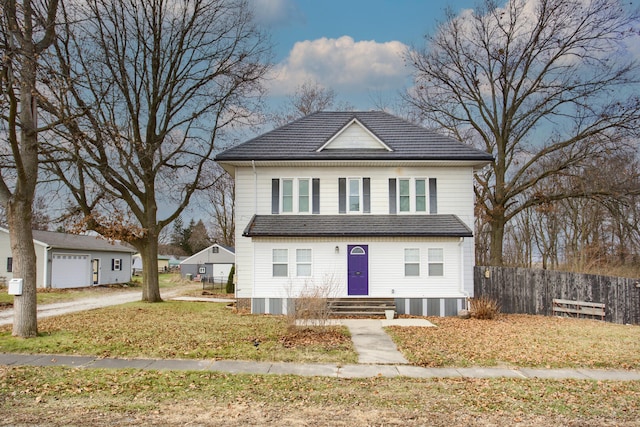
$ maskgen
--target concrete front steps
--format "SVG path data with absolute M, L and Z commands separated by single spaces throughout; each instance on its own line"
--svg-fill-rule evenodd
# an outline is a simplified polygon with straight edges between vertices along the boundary
M 395 314 L 396 306 L 394 298 L 365 298 L 357 297 L 355 298 L 343 298 L 329 299 L 328 304 L 332 317 L 362 317 L 366 318 L 385 317 L 386 310 L 393 310 Z

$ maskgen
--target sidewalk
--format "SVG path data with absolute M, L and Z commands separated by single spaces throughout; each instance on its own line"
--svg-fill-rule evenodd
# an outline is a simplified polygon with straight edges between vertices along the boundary
M 0 365 L 9 366 L 36 366 L 41 367 L 58 366 L 80 368 L 160 370 L 195 371 L 211 371 L 231 373 L 313 376 L 322 376 L 340 378 L 401 377 L 416 378 L 483 378 L 556 379 L 640 381 L 640 371 L 573 369 L 538 369 L 522 368 L 518 369 L 473 367 L 474 368 L 426 368 L 404 365 L 387 365 L 369 364 L 347 365 L 342 366 L 331 364 L 309 364 L 236 361 L 183 360 L 175 359 L 134 359 L 102 358 L 87 356 L 53 355 L 29 355 L 0 353 Z
M 220 361 L 169 359 L 137 359 L 103 358 L 92 356 L 75 356 L 69 355 L 0 353 L 0 365 L 11 366 L 60 366 L 82 368 L 172 370 L 218 371 L 232 373 L 322 376 L 341 378 L 398 377 L 427 378 L 521 378 L 640 381 L 640 371 L 572 369 L 496 368 L 491 367 L 453 368 L 426 368 L 410 365 L 383 328 L 389 326 L 434 327 L 427 319 L 400 319 L 386 320 L 364 319 L 336 319 L 333 323 L 345 325 L 349 329 L 358 357 L 358 365 L 352 365 L 264 362 L 227 360 Z M 39 318 L 140 300 L 140 292 L 125 292 L 106 298 L 80 300 L 63 303 L 38 306 Z M 186 297 L 176 297 L 177 291 L 163 293 L 163 298 L 170 299 L 227 302 L 222 300 Z M 13 314 L 11 309 L 0 312 L 0 324 L 11 323 Z M 11 317 L 5 316 L 10 311 Z

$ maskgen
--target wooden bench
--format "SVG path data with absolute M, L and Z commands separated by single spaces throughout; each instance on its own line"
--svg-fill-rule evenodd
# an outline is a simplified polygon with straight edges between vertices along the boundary
M 603 321 L 605 316 L 605 304 L 603 303 L 590 302 L 559 299 L 553 299 L 553 305 L 552 309 L 554 315 L 565 314 L 574 317 L 580 317 L 581 315 L 588 316 L 599 316 Z

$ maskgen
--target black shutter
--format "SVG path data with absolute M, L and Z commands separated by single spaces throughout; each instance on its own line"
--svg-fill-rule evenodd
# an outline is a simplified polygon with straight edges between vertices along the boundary
M 111 263 L 111 271 L 114 271 L 115 269 L 115 259 L 112 258 Z
M 280 180 L 278 179 L 272 179 L 272 214 L 278 214 L 279 212 L 279 184 Z
M 390 178 L 389 181 L 389 213 L 392 214 L 396 214 L 396 179 L 394 178 Z
M 363 213 L 370 213 L 371 209 L 370 208 L 370 178 L 363 178 Z
M 12 257 L 8 257 L 7 260 L 7 264 L 6 271 L 8 272 L 12 272 L 12 261 L 13 261 Z
M 430 214 L 437 214 L 437 183 L 436 178 L 429 178 L 429 196 Z
M 315 214 L 319 214 L 320 212 L 320 179 L 318 178 L 313 178 L 312 181 L 312 213 Z
M 347 202 L 346 197 L 346 178 L 339 178 L 339 213 L 346 213 L 346 206 Z

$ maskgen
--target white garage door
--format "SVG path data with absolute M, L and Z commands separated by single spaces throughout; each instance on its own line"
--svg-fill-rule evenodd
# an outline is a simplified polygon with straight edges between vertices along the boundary
M 52 256 L 52 272 L 51 270 L 52 279 L 51 283 L 53 288 L 72 288 L 90 286 L 91 274 L 91 261 L 89 255 L 77 254 L 70 254 L 54 253 Z
M 234 265 L 232 264 L 213 264 L 213 275 L 216 280 L 219 280 L 221 277 L 223 282 L 226 282 L 232 266 Z

